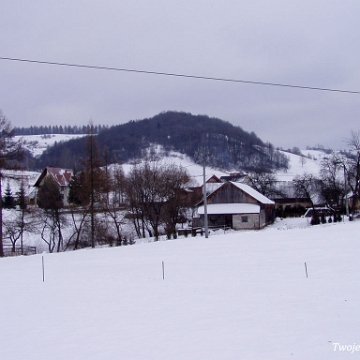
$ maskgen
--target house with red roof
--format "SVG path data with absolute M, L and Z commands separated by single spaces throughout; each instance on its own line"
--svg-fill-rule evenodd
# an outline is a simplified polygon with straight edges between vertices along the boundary
M 73 174 L 72 169 L 65 169 L 48 166 L 44 169 L 34 185 L 35 189 L 31 194 L 30 203 L 35 204 L 37 203 L 37 191 L 41 186 L 43 182 L 46 177 L 51 177 L 55 182 L 58 186 L 63 200 L 64 206 L 68 206 L 70 204 L 68 203 L 69 187 L 70 181 Z

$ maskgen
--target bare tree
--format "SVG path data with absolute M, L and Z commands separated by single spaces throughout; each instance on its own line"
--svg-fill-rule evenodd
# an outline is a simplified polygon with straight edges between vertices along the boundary
M 104 178 L 106 185 L 103 187 L 104 191 L 100 195 L 99 205 L 106 221 L 110 221 L 112 224 L 116 234 L 114 234 L 116 245 L 120 246 L 125 242 L 123 236 L 123 226 L 125 222 L 125 211 L 127 207 L 124 203 L 124 195 L 126 179 L 125 175 L 121 166 L 115 166 L 112 176 L 106 166 L 105 176 Z M 108 237 L 112 237 L 110 233 Z
M 352 130 L 350 138 L 347 140 L 347 144 L 350 148 L 350 151 L 347 168 L 347 176 L 348 184 L 353 193 L 354 200 L 352 203 L 352 210 L 353 212 L 358 203 L 360 198 L 360 131 L 356 132 Z
M 164 194 L 166 201 L 162 217 L 166 225 L 166 232 L 169 238 L 172 234 L 175 239 L 177 235 L 176 224 L 186 221 L 186 211 L 190 206 L 188 194 L 185 187 L 190 181 L 190 177 L 185 168 L 177 166 L 173 164 L 166 167 L 164 173 L 164 183 L 165 189 Z
M 43 182 L 38 191 L 38 205 L 42 210 L 43 225 L 41 233 L 42 240 L 48 245 L 49 252 L 53 252 L 56 246 L 58 252 L 64 249 L 62 229 L 66 222 L 65 218 L 61 213 L 61 209 L 63 206 L 62 194 L 61 194 L 57 184 L 55 182 L 51 177 L 46 177 Z
M 324 200 L 329 206 L 333 207 L 340 208 L 345 195 L 344 182 L 344 165 L 345 167 L 344 159 L 338 155 L 332 152 L 331 156 L 324 158 L 321 163 L 320 176 L 320 194 Z
M 138 203 L 142 212 L 150 226 L 152 230 L 152 233 L 148 226 L 147 230 L 148 230 L 150 236 L 154 236 L 156 240 L 159 238 L 159 225 L 160 227 L 162 209 L 164 205 L 164 200 L 162 196 L 161 181 L 162 181 L 162 177 L 159 163 L 155 162 L 151 163 L 146 161 L 138 170 L 137 168 L 138 174 L 137 180 L 140 182 L 137 184 L 139 197 L 138 199 Z
M 278 182 L 273 172 L 267 172 L 259 171 L 255 169 L 254 171 L 250 173 L 250 182 L 252 187 L 259 192 L 265 196 L 271 198 L 275 196 L 286 196 L 286 193 L 278 186 Z
M 293 180 L 296 196 L 300 198 L 306 198 L 311 204 L 313 211 L 314 222 L 319 220 L 318 215 L 315 208 L 315 203 L 319 195 L 319 179 L 313 175 L 304 173 L 306 174 L 296 176 Z
M 65 251 L 69 246 L 73 246 L 73 250 L 76 250 L 81 247 L 88 246 L 88 242 L 86 237 L 84 235 L 84 230 L 89 227 L 89 207 L 87 206 L 80 207 L 70 203 L 69 210 L 71 217 L 71 225 L 73 230 L 71 234 L 66 242 L 65 247 Z
M 183 206 L 183 195 L 181 191 L 189 180 L 189 177 L 185 170 L 174 165 L 168 165 L 157 162 L 146 162 L 142 165 L 135 165 L 128 175 L 127 198 L 133 215 L 133 219 L 138 235 L 145 235 L 145 229 L 157 240 L 160 234 L 160 226 L 166 224 L 168 232 L 175 233 L 175 223 L 179 220 Z
M 146 225 L 145 210 L 143 205 L 145 201 L 145 193 L 142 176 L 141 167 L 138 165 L 134 165 L 127 177 L 125 192 L 131 215 L 130 216 L 134 226 L 135 231 L 139 239 L 140 238 L 145 238 L 147 234 L 145 234 L 147 227 Z
M 4 238 L 6 238 L 10 240 L 12 247 L 12 252 L 15 253 L 17 240 L 18 241 L 20 239 L 21 235 L 21 231 L 19 227 L 17 225 L 17 219 L 7 219 L 3 221 L 3 227 L 4 235 L 3 233 Z
M 113 182 L 112 186 L 113 196 L 115 197 L 118 204 L 124 204 L 126 199 L 126 182 L 127 180 L 123 169 L 121 165 L 116 165 L 113 172 Z
M 23 239 L 24 233 L 33 233 L 36 229 L 37 219 L 33 215 L 32 211 L 19 209 L 17 210 L 11 210 L 14 216 L 3 221 L 4 233 L 4 237 L 9 239 L 12 245 L 12 252 L 16 252 L 16 245 L 19 239 L 20 240 L 21 248 L 21 254 L 24 254 L 24 248 Z
M 16 167 L 17 163 L 15 162 L 23 156 L 22 141 L 14 141 L 14 131 L 10 123 L 0 109 L 0 200 L 2 195 L 2 170 L 7 168 Z M 0 253 L 0 257 L 4 257 L 3 240 L 3 231 L 2 224 L 3 226 L 2 211 L 2 201 L 0 201 Z
M 299 161 L 302 167 L 305 165 L 307 161 L 305 156 L 304 155 L 300 155 Z

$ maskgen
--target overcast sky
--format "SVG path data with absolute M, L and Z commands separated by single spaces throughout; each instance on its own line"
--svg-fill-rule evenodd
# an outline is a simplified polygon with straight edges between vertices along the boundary
M 254 0 L 250 1 L 168 0 L 105 0 L 99 1 L 71 0 L 35 0 L 29 1 L 3 0 L 0 15 L 0 56 L 63 63 L 81 64 L 254 81 L 290 84 L 304 86 L 360 91 L 360 0 Z M 359 131 L 360 95 L 320 91 L 254 85 L 143 74 L 74 68 L 0 60 L 0 108 L 14 126 L 25 127 L 33 125 L 85 125 L 92 119 L 95 124 L 113 125 L 154 116 L 162 111 L 175 110 L 221 118 L 248 131 L 253 131 L 263 140 L 285 148 L 321 144 L 327 147 L 344 148 L 352 130 Z

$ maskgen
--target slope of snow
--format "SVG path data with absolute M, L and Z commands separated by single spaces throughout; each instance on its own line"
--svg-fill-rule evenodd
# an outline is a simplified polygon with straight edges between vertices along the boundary
M 191 360 L 262 359 L 273 360 L 290 359 L 311 360 L 344 358 L 351 355 L 351 351 L 340 351 L 339 346 L 359 344 L 360 290 L 358 283 L 360 247 L 358 239 L 360 223 L 355 221 L 310 227 L 300 226 L 293 228 L 294 220 L 288 225 L 285 220 L 263 231 L 253 232 L 235 232 L 219 235 L 212 235 L 207 239 L 198 237 L 115 248 L 108 248 L 44 255 L 45 283 L 42 277 L 42 255 L 0 259 L 0 281 L 2 285 L 0 328 L 1 343 L 0 352 L 1 359 L 54 360 L 72 359 L 103 360 L 118 359 L 135 360 L 152 359 Z M 162 262 L 164 262 L 165 276 L 163 280 Z M 308 269 L 308 279 L 305 272 L 305 261 Z
M 172 151 L 164 155 L 159 157 L 159 162 L 162 164 L 175 164 L 184 168 L 185 168 L 193 180 L 199 184 L 203 184 L 203 166 L 196 164 L 187 156 L 183 154 L 176 152 Z M 224 171 L 212 168 L 207 166 L 205 170 L 206 179 L 213 175 L 215 175 L 219 177 L 228 174 Z M 122 164 L 125 173 L 127 173 L 132 169 L 133 164 Z M 160 147 L 158 147 L 158 150 L 161 151 Z
M 283 151 L 284 154 L 289 157 L 290 162 L 290 166 L 289 170 L 285 172 L 283 171 L 277 173 L 278 180 L 283 181 L 291 181 L 297 174 L 310 173 L 318 176 L 321 161 L 323 157 L 327 156 L 326 153 L 319 150 L 301 150 L 302 154 L 306 157 L 304 163 L 301 163 L 300 156 Z M 50 135 L 38 135 L 16 136 L 17 139 L 22 138 L 25 143 L 25 148 L 31 152 L 36 157 L 41 155 L 48 147 L 53 145 L 57 142 L 66 141 L 76 138 L 86 136 L 86 134 L 82 135 L 66 134 L 52 134 Z M 174 163 L 178 165 L 181 165 L 187 169 L 193 178 L 197 178 L 198 182 L 202 184 L 202 176 L 203 170 L 201 165 L 194 164 L 187 156 L 176 152 L 164 152 L 161 146 L 155 145 L 151 148 L 158 154 L 163 152 L 163 161 L 169 163 Z M 207 167 L 206 172 L 207 176 L 214 174 L 218 176 L 226 175 L 229 173 L 224 171 Z M 125 164 L 123 166 L 126 173 L 131 168 L 131 164 Z
M 67 141 L 73 139 L 86 136 L 87 135 L 75 134 L 50 134 L 48 135 L 33 135 L 19 136 L 15 136 L 15 139 L 22 139 L 24 142 L 24 148 L 28 150 L 35 157 L 40 156 L 48 147 L 53 145 L 57 142 Z
M 319 175 L 320 168 L 322 159 L 327 156 L 326 153 L 318 150 L 303 150 L 301 151 L 304 156 L 304 162 L 301 156 L 282 151 L 289 159 L 289 168 L 287 171 L 283 171 L 277 172 L 277 177 L 279 181 L 292 181 L 296 175 L 300 175 L 305 173 L 310 174 L 317 176 Z

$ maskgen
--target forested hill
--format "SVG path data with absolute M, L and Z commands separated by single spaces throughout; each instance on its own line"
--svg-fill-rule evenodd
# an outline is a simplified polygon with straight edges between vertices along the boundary
M 224 169 L 254 169 L 254 167 L 265 169 L 278 169 L 287 167 L 288 161 L 284 155 L 276 151 L 270 143 L 266 144 L 253 133 L 248 133 L 240 127 L 236 127 L 226 121 L 202 115 L 195 116 L 185 112 L 165 112 L 148 119 L 132 121 L 125 124 L 115 126 L 102 130 L 97 136 L 99 147 L 102 151 L 107 148 L 109 156 L 108 162 L 124 163 L 136 158 L 144 158 L 145 150 L 154 144 L 162 145 L 165 151 L 177 151 L 187 155 L 199 163 L 205 160 L 211 165 Z M 57 144 L 47 149 L 37 161 L 37 167 L 41 168 L 48 165 L 72 168 L 80 159 L 85 157 L 85 139 L 81 138 Z

